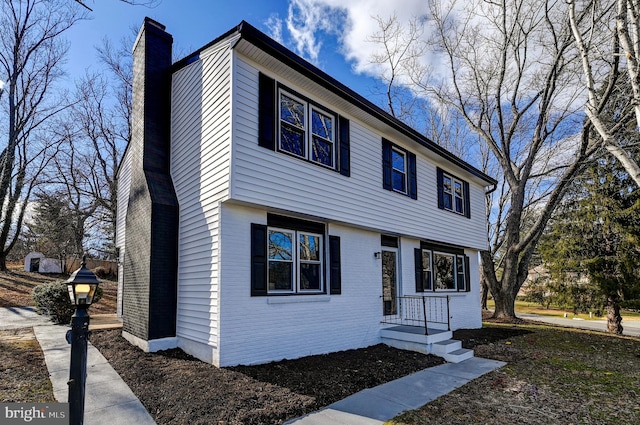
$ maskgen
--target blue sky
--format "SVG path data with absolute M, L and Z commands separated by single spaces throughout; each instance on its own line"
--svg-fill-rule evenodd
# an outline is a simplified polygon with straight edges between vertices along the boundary
M 210 0 L 159 0 L 156 7 L 132 6 L 118 0 L 85 0 L 85 4 L 92 8 L 94 12 L 89 12 L 90 20 L 80 22 L 66 34 L 70 44 L 69 60 L 67 66 L 70 79 L 83 75 L 86 69 L 96 71 L 100 69 L 95 50 L 105 37 L 116 44 L 139 28 L 145 15 L 165 25 L 167 30 L 174 38 L 174 55 L 177 59 L 199 48 L 244 20 L 276 39 L 292 50 L 365 96 L 370 96 L 375 80 L 360 71 L 355 71 L 362 59 L 355 59 L 350 51 L 362 49 L 345 47 L 348 32 L 360 32 L 353 44 L 367 43 L 368 31 L 359 30 L 352 24 L 354 15 L 360 13 L 360 22 L 376 14 L 385 14 L 390 10 L 384 0 L 354 0 L 353 4 L 356 8 L 343 8 L 335 0 L 238 0 L 232 1 Z M 366 8 L 370 12 L 370 16 L 362 16 L 358 9 Z M 415 0 L 401 0 L 395 4 L 415 3 Z

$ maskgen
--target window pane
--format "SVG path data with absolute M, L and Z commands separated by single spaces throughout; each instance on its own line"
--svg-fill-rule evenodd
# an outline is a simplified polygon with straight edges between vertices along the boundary
M 332 167 L 333 165 L 333 144 L 321 138 L 313 137 L 312 146 L 312 161 L 317 162 L 324 165 Z
M 320 261 L 320 237 L 301 233 L 300 232 L 299 237 L 300 260 L 307 261 Z
M 289 262 L 275 261 L 269 261 L 269 290 L 292 290 L 292 273 L 293 263 Z
M 280 106 L 280 112 L 281 120 L 300 128 L 305 128 L 304 111 L 304 106 L 302 103 L 295 100 L 285 95 L 281 95 Z
M 435 285 L 435 289 L 439 290 L 448 289 L 455 289 L 454 267 L 455 263 L 453 255 L 434 253 Z
M 444 208 L 446 209 L 451 210 L 453 209 L 452 204 L 452 195 L 448 193 L 445 192 L 443 198 Z
M 292 245 L 293 233 L 273 230 L 269 230 L 269 235 L 268 254 L 270 260 L 280 260 L 291 261 L 293 257 L 292 254 Z
M 428 251 L 423 251 L 422 256 L 422 266 L 423 270 L 428 271 L 432 270 L 431 269 L 431 259 Z
M 456 197 L 455 200 L 455 210 L 456 212 L 463 213 L 463 202 L 462 198 Z
M 447 193 L 452 193 L 452 182 L 451 178 L 447 176 L 443 176 L 443 184 L 444 192 Z
M 456 181 L 454 187 L 456 196 L 462 197 L 463 189 L 462 190 L 462 185 L 460 182 Z
M 296 155 L 304 157 L 305 155 L 305 143 L 304 139 L 305 137 L 304 132 L 293 127 L 286 125 L 281 125 L 281 133 L 280 148 L 285 151 L 292 153 Z
M 320 281 L 320 264 L 302 263 L 304 264 L 300 264 L 300 290 L 321 290 Z
M 314 110 L 312 113 L 312 133 L 325 139 L 333 140 L 333 120 L 328 116 L 320 113 Z
M 460 274 L 464 275 L 465 270 L 464 269 L 464 257 L 458 255 L 456 265 L 457 269 L 457 273 Z
M 401 192 L 406 192 L 406 187 L 405 174 L 399 172 L 394 169 L 393 172 L 393 189 L 394 189 Z
M 398 170 L 402 172 L 405 172 L 405 156 L 401 153 L 395 150 L 392 150 L 392 165 L 393 169 Z

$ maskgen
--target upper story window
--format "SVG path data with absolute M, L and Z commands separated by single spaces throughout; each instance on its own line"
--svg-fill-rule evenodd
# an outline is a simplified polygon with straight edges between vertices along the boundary
M 295 93 L 263 73 L 259 73 L 258 114 L 258 145 L 267 149 L 280 151 L 310 162 L 336 171 L 345 176 L 350 177 L 350 121 L 346 118 L 323 108 L 301 95 Z
M 438 207 L 470 218 L 470 208 L 469 187 L 468 183 L 438 168 L 437 171 L 438 193 Z
M 330 168 L 335 168 L 336 157 L 335 140 L 335 116 L 281 89 L 279 93 L 279 114 L 280 120 L 278 149 L 299 157 Z
M 416 161 L 416 155 L 385 139 L 382 139 L 382 157 L 383 179 L 383 185 L 384 189 L 404 194 L 414 199 L 417 199 L 417 184 Z

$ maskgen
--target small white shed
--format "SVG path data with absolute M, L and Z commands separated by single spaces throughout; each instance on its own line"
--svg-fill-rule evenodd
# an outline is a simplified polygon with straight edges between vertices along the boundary
M 46 258 L 44 254 L 36 252 L 33 252 L 28 254 L 25 258 L 25 263 L 24 270 L 29 272 L 50 273 L 62 273 L 61 267 L 60 260 L 52 258 Z

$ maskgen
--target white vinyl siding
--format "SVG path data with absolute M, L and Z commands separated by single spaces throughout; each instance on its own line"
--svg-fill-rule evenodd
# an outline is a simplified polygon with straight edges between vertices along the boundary
M 231 58 L 228 47 L 201 53 L 201 59 L 185 67 L 174 74 L 172 84 L 171 173 L 180 206 L 179 227 L 177 336 L 208 347 L 215 353 L 218 345 L 219 301 L 219 204 L 228 196 L 231 130 Z M 217 362 L 214 354 L 212 361 Z
M 327 234 L 341 237 L 343 287 L 341 295 L 276 296 L 250 297 L 250 261 L 251 223 L 267 224 L 267 211 L 226 202 L 222 205 L 221 248 L 222 264 L 221 275 L 221 297 L 223 301 L 221 306 L 220 347 L 220 367 L 240 364 L 252 364 L 363 347 L 381 343 L 379 334 L 382 304 L 380 297 L 382 292 L 380 262 L 374 258 L 373 253 L 380 245 L 380 234 L 342 226 L 328 225 Z
M 350 117 L 351 177 L 345 177 L 336 172 L 258 146 L 258 68 L 236 53 L 234 91 L 239 107 L 235 108 L 234 155 L 232 167 L 232 199 L 324 218 L 367 228 L 484 250 L 487 244 L 484 199 L 484 188 L 470 180 L 471 219 L 438 209 L 437 200 L 436 166 L 447 168 L 447 164 L 437 164 L 420 151 L 426 149 L 384 134 Z M 381 139 L 382 135 L 417 155 L 418 199 L 402 198 L 382 188 Z M 278 80 L 320 104 L 332 105 L 303 91 L 286 80 L 286 76 L 275 76 Z M 456 174 L 466 177 L 462 170 L 456 170 Z M 340 115 L 340 110 L 333 110 Z
M 124 262 L 125 247 L 126 217 L 128 206 L 128 201 L 130 193 L 131 175 L 131 151 L 127 149 L 122 159 L 118 170 L 117 203 L 116 230 L 116 237 L 115 246 L 119 249 L 118 268 L 117 305 L 117 313 L 118 317 L 122 317 L 122 302 L 124 275 L 124 270 L 123 266 Z

